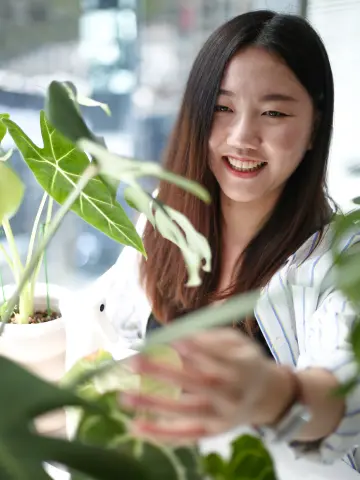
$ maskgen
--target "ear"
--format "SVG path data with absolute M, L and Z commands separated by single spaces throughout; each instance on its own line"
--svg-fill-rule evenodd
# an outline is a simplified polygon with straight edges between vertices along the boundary
M 313 124 L 310 138 L 307 150 L 309 151 L 310 150 L 313 148 L 313 144 L 315 140 L 320 122 L 321 118 L 321 113 L 318 111 L 317 110 L 314 114 Z

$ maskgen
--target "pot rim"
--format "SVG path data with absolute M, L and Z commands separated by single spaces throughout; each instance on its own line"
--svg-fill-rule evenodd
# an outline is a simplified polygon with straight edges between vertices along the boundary
M 52 283 L 47 284 L 43 282 L 38 282 L 35 286 L 34 298 L 36 303 L 36 299 L 45 299 L 48 284 L 50 302 L 57 304 L 57 308 L 60 314 L 59 303 L 61 298 L 66 292 L 66 288 Z M 23 324 L 13 323 L 7 323 L 4 331 L 4 335 L 6 330 L 16 330 L 20 327 L 30 329 L 28 328 L 34 329 L 35 328 L 45 330 L 53 330 L 63 326 L 64 322 L 64 317 L 60 316 L 59 318 L 42 323 L 27 323 Z M 10 293 L 12 291 L 16 288 L 16 284 L 7 284 L 3 286 L 6 293 Z M 2 305 L 3 298 L 0 302 Z M 4 323 L 0 321 L 0 324 Z

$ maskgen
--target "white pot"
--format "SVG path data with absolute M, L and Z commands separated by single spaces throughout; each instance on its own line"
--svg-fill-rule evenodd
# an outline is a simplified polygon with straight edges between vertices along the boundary
M 65 350 L 66 346 L 64 317 L 60 318 L 49 322 L 36 324 L 7 324 L 3 334 L 0 338 L 0 354 L 10 358 L 46 380 L 57 383 L 65 373 Z M 64 414 L 60 412 L 42 418 L 37 428 L 43 433 L 52 434 L 61 434 L 64 429 Z M 35 309 L 46 309 L 47 305 L 46 284 L 38 283 L 35 288 L 35 298 L 34 305 Z M 51 309 L 59 312 L 59 300 L 65 294 L 65 290 L 58 286 L 50 284 L 48 288 L 49 292 Z M 15 287 L 11 284 L 4 287 L 6 298 L 10 298 Z

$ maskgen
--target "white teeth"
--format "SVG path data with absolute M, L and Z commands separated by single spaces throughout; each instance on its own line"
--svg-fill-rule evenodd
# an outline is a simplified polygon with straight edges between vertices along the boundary
M 258 162 L 240 161 L 240 160 L 229 157 L 227 157 L 228 161 L 233 168 L 237 170 L 244 171 L 250 171 L 255 170 L 264 165 L 264 162 Z

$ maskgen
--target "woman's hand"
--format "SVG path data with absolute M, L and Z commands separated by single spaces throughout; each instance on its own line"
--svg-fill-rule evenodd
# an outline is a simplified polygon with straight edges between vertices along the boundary
M 268 359 L 256 343 L 238 331 L 227 328 L 202 333 L 188 340 L 181 341 L 174 345 L 183 360 L 183 369 L 176 369 L 150 360 L 143 354 L 132 358 L 131 362 L 135 371 L 181 387 L 185 393 L 177 401 L 154 396 L 126 393 L 121 396 L 121 403 L 132 409 L 154 413 L 156 420 L 149 421 L 139 418 L 134 421 L 134 431 L 139 435 L 180 444 L 196 441 L 203 437 L 223 433 L 239 425 L 270 424 L 275 422 L 290 402 L 293 394 L 293 382 L 289 381 L 293 374 L 285 367 L 280 367 Z

